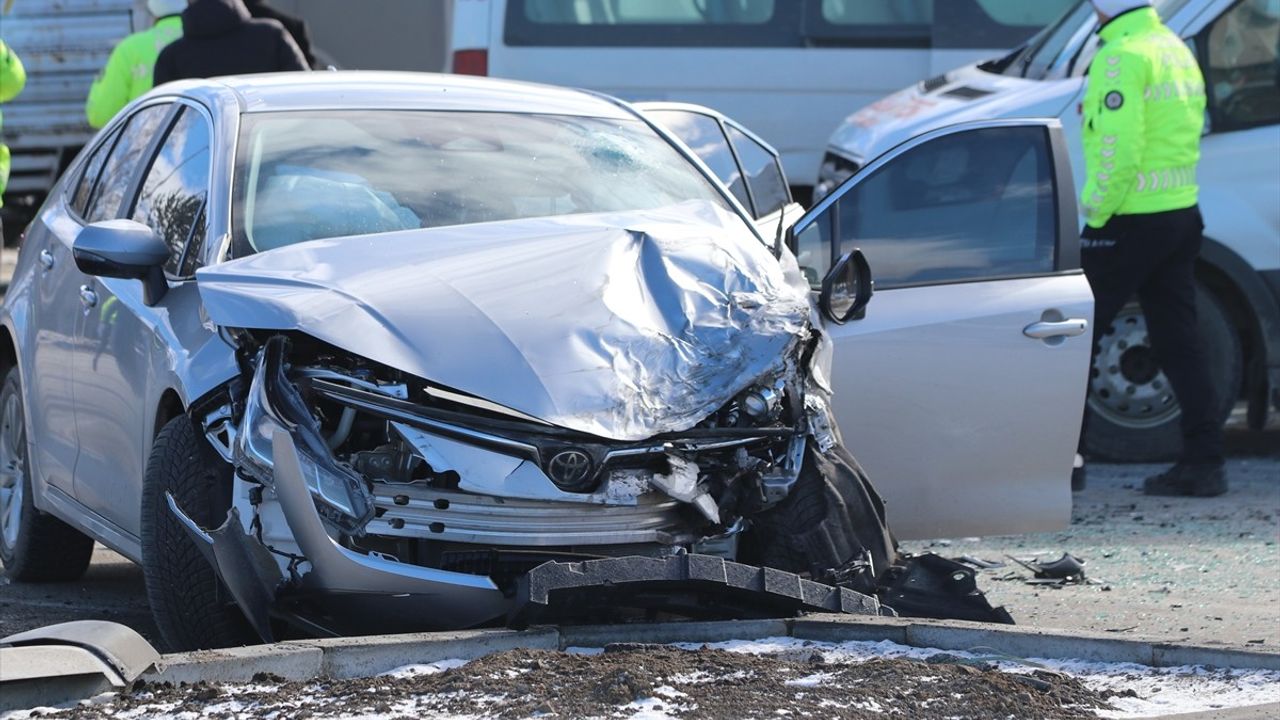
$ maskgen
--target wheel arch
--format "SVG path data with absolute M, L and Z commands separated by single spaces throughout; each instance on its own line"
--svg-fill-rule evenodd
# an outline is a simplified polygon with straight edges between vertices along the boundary
M 1242 343 L 1244 390 L 1250 406 L 1250 423 L 1259 426 L 1266 421 L 1269 393 L 1268 367 L 1280 364 L 1280 306 L 1256 270 L 1235 251 L 1213 238 L 1205 236 L 1196 270 L 1198 279 L 1206 285 L 1223 305 L 1235 323 Z
M 17 350 L 15 342 L 8 326 L 0 324 L 0 378 L 4 377 L 12 368 L 18 366 Z
M 174 388 L 168 388 L 162 392 L 156 408 L 151 436 L 152 441 L 158 436 L 161 430 L 169 421 L 185 412 L 186 408 L 179 393 Z

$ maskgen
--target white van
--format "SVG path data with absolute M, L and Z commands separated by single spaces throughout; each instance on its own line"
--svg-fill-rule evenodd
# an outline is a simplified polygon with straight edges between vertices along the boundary
M 454 72 L 520 79 L 599 90 L 627 100 L 682 101 L 713 107 L 750 127 L 781 152 L 788 177 L 805 184 L 816 174 L 830 128 L 850 111 L 898 88 L 963 63 L 990 57 L 1025 39 L 1056 17 L 1071 0 L 638 0 L 454 0 L 450 61 Z
M 1202 210 L 1208 227 L 1197 273 L 1202 291 L 1201 322 L 1225 415 L 1242 395 L 1248 402 L 1248 424 L 1257 429 L 1266 423 L 1270 403 L 1280 407 L 1280 0 L 1156 0 L 1155 5 L 1168 25 L 1188 40 L 1201 60 L 1209 95 L 1208 119 L 1199 172 Z M 843 182 L 869 159 L 910 138 L 933 129 L 975 119 L 1054 116 L 1061 118 L 1071 144 L 1076 183 L 1081 182 L 1080 106 L 1084 91 L 1084 76 L 1097 46 L 1095 14 L 1090 4 L 1082 0 L 1029 43 L 996 62 L 967 66 L 904 89 L 848 117 L 830 139 L 814 192 L 818 198 Z M 1093 455 L 1119 460 L 1139 461 L 1169 458 L 1177 452 L 1180 442 L 1178 405 L 1165 378 L 1152 361 L 1141 311 L 1135 302 L 1124 310 L 1100 342 L 1100 352 L 1093 366 L 1088 404 L 1093 416 L 1085 443 Z M 875 248 L 864 248 L 874 269 Z

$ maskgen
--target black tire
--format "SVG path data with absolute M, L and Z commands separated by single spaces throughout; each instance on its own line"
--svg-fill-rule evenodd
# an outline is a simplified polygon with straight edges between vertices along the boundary
M 201 528 L 216 528 L 224 522 L 230 505 L 231 467 L 218 457 L 185 413 L 169 421 L 157 436 L 149 459 L 143 485 L 141 525 L 142 563 L 148 600 L 165 649 L 172 652 L 252 644 L 259 641 L 230 594 L 186 529 L 170 510 L 164 494 L 171 493 L 178 504 Z
M 896 542 L 887 528 L 883 502 L 854 458 L 838 445 L 826 454 L 807 449 L 801 473 L 790 493 L 775 507 L 754 517 L 744 553 L 747 562 L 808 576 L 821 582 L 840 585 L 867 594 L 875 593 L 877 586 L 876 574 L 888 568 L 897 558 Z
M 1092 458 L 1122 462 L 1154 462 L 1175 459 L 1181 451 L 1180 415 L 1176 411 L 1176 401 L 1146 418 L 1134 414 L 1130 416 L 1114 407 L 1108 407 L 1108 398 L 1102 396 L 1098 375 L 1111 369 L 1099 353 L 1092 367 L 1087 409 L 1089 414 L 1085 438 L 1085 453 Z M 1220 417 L 1225 421 L 1233 409 L 1241 388 L 1243 363 L 1240 341 L 1229 315 L 1215 295 L 1202 285 L 1197 285 L 1199 329 L 1220 406 Z M 1132 319 L 1137 309 L 1136 303 L 1126 307 L 1113 325 L 1109 335 L 1122 332 L 1127 317 Z M 1162 372 L 1152 383 L 1166 382 Z
M 12 479 L 13 485 L 0 490 L 0 561 L 3 565 L 3 576 L 18 582 L 51 582 L 76 580 L 82 576 L 90 563 L 94 546 L 93 540 L 54 516 L 40 511 L 35 507 L 30 463 L 27 454 L 25 416 L 18 368 L 9 369 L 0 388 L 0 462 L 8 466 L 6 476 Z M 16 504 L 12 506 L 5 504 L 5 499 Z

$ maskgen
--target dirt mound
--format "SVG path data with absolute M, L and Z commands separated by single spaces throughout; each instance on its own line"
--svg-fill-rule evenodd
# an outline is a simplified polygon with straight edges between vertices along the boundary
M 341 717 L 355 715 L 395 718 L 446 714 L 498 718 L 628 718 L 641 709 L 674 717 L 737 720 L 779 716 L 784 709 L 791 717 L 877 718 L 889 711 L 911 718 L 1096 718 L 1091 710 L 1106 703 L 1074 678 L 1043 671 L 1017 676 L 941 655 L 929 661 L 878 660 L 849 664 L 828 663 L 820 652 L 807 650 L 764 656 L 713 649 L 681 650 L 669 646 L 611 646 L 598 656 L 528 649 L 499 653 L 435 674 L 285 684 L 267 676 L 250 685 L 140 686 L 106 704 L 80 707 L 69 714 L 88 718 L 194 712 L 207 717 Z

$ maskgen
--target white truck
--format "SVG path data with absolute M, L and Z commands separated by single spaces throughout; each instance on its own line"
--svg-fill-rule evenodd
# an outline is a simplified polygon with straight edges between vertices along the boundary
M 1197 273 L 1201 288 L 1200 320 L 1225 417 L 1240 398 L 1246 399 L 1248 425 L 1258 429 L 1266 423 L 1271 404 L 1280 407 L 1280 0 L 1156 0 L 1155 5 L 1168 25 L 1184 37 L 1200 58 L 1209 94 L 1208 118 L 1199 171 L 1200 202 L 1207 226 Z M 1083 178 L 1080 134 L 1084 76 L 1097 46 L 1097 22 L 1091 5 L 1083 0 L 1028 43 L 998 60 L 965 66 L 901 90 L 849 116 L 830 138 L 814 192 L 820 198 L 885 150 L 932 129 L 976 119 L 1058 116 L 1068 135 L 1077 184 Z M 1147 461 L 1171 457 L 1180 448 L 1179 408 L 1169 384 L 1152 359 L 1141 309 L 1133 302 L 1102 337 L 1091 374 L 1088 406 L 1092 414 L 1085 445 L 1092 455 L 1123 461 Z
M 93 78 L 103 66 L 116 43 L 131 32 L 149 26 L 151 20 L 143 0 L 14 0 L 0 22 L 0 36 L 20 56 L 29 77 L 25 88 L 17 98 L 3 107 L 3 137 L 12 154 L 11 174 L 5 193 L 5 212 L 8 220 L 18 220 L 5 223 L 5 233 L 15 235 L 69 162 L 94 133 L 85 119 L 84 104 Z

